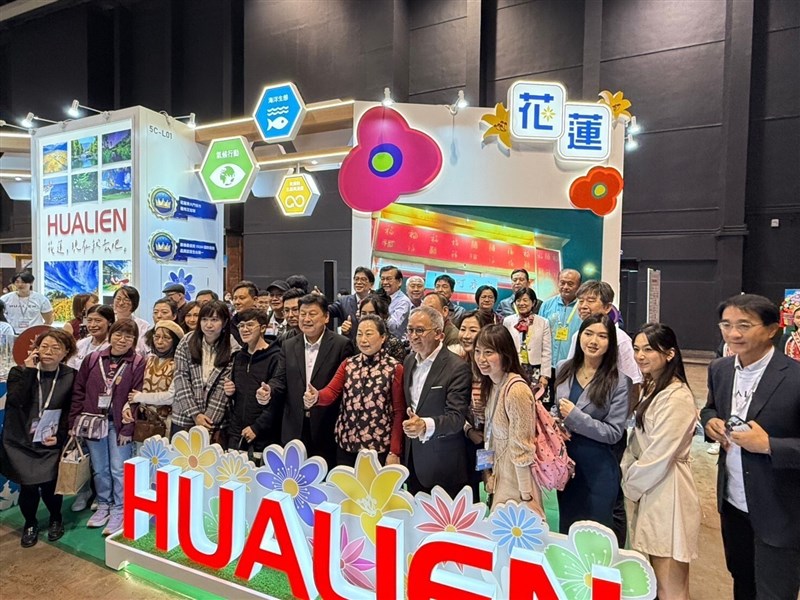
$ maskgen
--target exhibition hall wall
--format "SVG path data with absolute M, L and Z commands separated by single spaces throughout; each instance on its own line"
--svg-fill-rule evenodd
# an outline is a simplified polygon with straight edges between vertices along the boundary
M 387 85 L 398 102 L 451 104 L 461 88 L 472 105 L 491 106 L 504 99 L 510 82 L 523 78 L 563 81 L 570 98 L 594 101 L 599 90 L 623 90 L 644 129 L 637 151 L 626 154 L 621 262 L 624 271 L 662 270 L 661 319 L 675 327 L 685 348 L 713 349 L 719 341 L 714 309 L 719 299 L 742 290 L 778 298 L 800 278 L 795 254 L 800 232 L 800 181 L 795 175 L 800 164 L 800 52 L 800 3 L 793 0 L 265 0 L 107 0 L 103 2 L 63 2 L 0 25 L 0 118 L 19 117 L 30 111 L 58 120 L 73 97 L 102 109 L 140 105 L 174 114 L 196 113 L 199 123 L 250 114 L 264 83 L 294 80 L 308 103 L 340 97 L 379 101 Z M 338 195 L 336 171 L 316 175 L 322 195 L 311 218 L 285 219 L 271 198 L 251 198 L 245 205 L 225 209 L 228 235 L 243 237 L 243 276 L 259 284 L 300 271 L 321 282 L 323 258 L 338 261 L 339 288 L 350 286 L 351 213 Z M 23 240 L 30 235 L 29 205 L 11 201 L 0 189 L 0 240 Z M 643 318 L 643 300 L 632 313 L 635 327 Z M 636 289 L 626 289 L 628 300 L 636 298 Z

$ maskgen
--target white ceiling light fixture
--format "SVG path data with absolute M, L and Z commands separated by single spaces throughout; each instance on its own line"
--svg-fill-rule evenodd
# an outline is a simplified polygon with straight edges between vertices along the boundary
M 0 120 L 0 128 L 4 127 L 8 127 L 28 132 L 29 128 L 16 125 L 12 123 L 8 123 L 8 122 L 4 120 Z
M 187 115 L 173 117 L 177 120 L 188 119 L 187 126 L 194 130 L 197 126 L 196 121 L 196 115 L 193 111 Z
M 28 112 L 25 118 L 20 121 L 20 123 L 24 128 L 29 129 L 33 127 L 33 121 L 39 121 L 44 122 L 52 124 L 57 124 L 60 122 L 37 116 L 32 112 Z
M 391 91 L 389 87 L 385 87 L 384 90 L 384 97 L 382 101 L 383 106 L 387 107 L 391 106 L 395 103 L 394 102 L 391 95 Z
M 465 97 L 464 91 L 459 89 L 455 102 L 451 105 L 444 105 L 448 110 L 452 116 L 457 115 L 460 109 L 466 108 L 469 104 Z
M 69 108 L 66 109 L 66 113 L 72 118 L 76 118 L 80 117 L 80 109 L 88 110 L 97 114 L 105 114 L 108 119 L 109 113 L 108 111 L 102 111 L 80 103 L 78 99 L 74 99 L 71 104 Z

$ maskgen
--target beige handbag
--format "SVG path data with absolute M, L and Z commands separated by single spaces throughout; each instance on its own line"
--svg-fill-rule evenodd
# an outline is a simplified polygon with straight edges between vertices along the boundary
M 65 446 L 63 450 L 60 462 L 55 493 L 65 496 L 77 495 L 90 479 L 91 475 L 91 467 L 89 455 L 85 453 L 81 445 L 74 436 L 71 436 Z

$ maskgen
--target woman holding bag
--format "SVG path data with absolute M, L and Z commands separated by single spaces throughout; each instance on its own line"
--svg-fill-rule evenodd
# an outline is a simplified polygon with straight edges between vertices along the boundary
M 97 495 L 98 509 L 88 521 L 87 527 L 94 528 L 105 527 L 102 535 L 108 535 L 121 528 L 123 520 L 123 463 L 132 456 L 133 422 L 124 423 L 122 413 L 131 391 L 142 389 L 145 360 L 135 352 L 139 331 L 136 323 L 128 318 L 117 320 L 110 329 L 110 346 L 104 350 L 96 352 L 85 359 L 75 379 L 72 407 L 70 413 L 71 430 L 87 440 Z
M 544 516 L 540 491 L 533 476 L 531 468 L 535 459 L 535 434 L 534 397 L 515 348 L 511 335 L 503 325 L 489 325 L 481 330 L 475 342 L 474 359 L 481 376 L 481 396 L 485 402 L 484 451 L 477 454 L 478 468 L 482 465 L 492 469 L 486 488 L 492 496 L 492 508 L 509 501 L 524 503 L 537 514 Z
M 25 520 L 21 543 L 22 547 L 32 547 L 38 540 L 37 510 L 41 498 L 50 513 L 48 541 L 57 541 L 64 533 L 61 512 L 62 496 L 55 494 L 60 455 L 67 438 L 67 424 L 70 408 L 75 370 L 65 365 L 66 361 L 75 351 L 75 342 L 72 336 L 63 330 L 52 329 L 39 335 L 22 368 L 15 365 L 9 372 L 4 425 L 0 447 L 0 472 L 10 480 L 20 483 L 19 506 Z

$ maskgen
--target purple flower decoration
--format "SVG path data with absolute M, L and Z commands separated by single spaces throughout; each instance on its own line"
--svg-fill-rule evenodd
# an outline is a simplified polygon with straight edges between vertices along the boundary
M 280 447 L 274 445 L 267 448 L 264 454 L 266 470 L 260 470 L 256 475 L 256 480 L 260 485 L 269 490 L 279 490 L 289 494 L 293 501 L 298 514 L 308 526 L 313 526 L 314 518 L 313 507 L 327 500 L 326 494 L 317 486 L 323 479 L 326 470 L 321 463 L 323 459 L 315 458 L 305 460 L 305 452 L 298 446 L 298 442 L 292 441 L 287 445 L 282 454 Z
M 374 591 L 374 585 L 364 573 L 375 568 L 375 562 L 361 556 L 366 543 L 366 538 L 362 537 L 351 541 L 346 527 L 343 523 L 341 526 L 340 545 L 340 568 L 346 581 L 353 585 Z M 314 541 L 311 537 L 307 539 L 313 550 Z
M 192 295 L 196 289 L 195 285 L 191 283 L 193 279 L 193 274 L 185 272 L 184 268 L 180 268 L 177 273 L 173 272 L 169 272 L 169 281 L 164 282 L 164 286 L 177 283 L 183 285 L 185 289 L 185 298 L 188 302 L 192 299 Z

